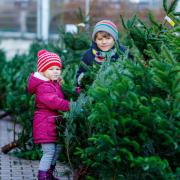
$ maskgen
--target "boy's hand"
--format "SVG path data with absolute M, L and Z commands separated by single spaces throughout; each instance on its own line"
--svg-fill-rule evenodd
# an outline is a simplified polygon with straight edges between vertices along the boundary
M 81 90 L 82 89 L 78 86 L 79 87 L 75 87 L 77 88 L 75 89 L 77 94 L 80 94 Z

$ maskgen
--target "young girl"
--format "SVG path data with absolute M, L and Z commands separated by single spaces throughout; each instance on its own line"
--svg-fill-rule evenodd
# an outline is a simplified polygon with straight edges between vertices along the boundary
M 89 66 L 91 66 L 94 64 L 92 63 L 102 64 L 103 61 L 108 58 L 111 61 L 116 61 L 119 57 L 118 51 L 120 51 L 124 53 L 126 50 L 124 46 L 120 45 L 118 39 L 119 39 L 118 34 L 118 30 L 116 26 L 112 21 L 108 20 L 103 20 L 96 23 L 92 35 L 92 44 L 90 48 L 84 54 L 82 58 L 82 62 Z M 81 66 L 77 73 L 77 83 L 79 87 L 78 86 L 76 90 L 78 93 L 80 92 L 81 80 L 84 75 L 84 73 L 86 70 L 82 67 Z M 132 58 L 130 54 L 130 58 Z M 117 46 L 114 45 L 117 44 Z
M 65 100 L 64 96 L 59 83 L 60 79 L 61 71 L 62 66 L 60 57 L 56 54 L 45 50 L 42 50 L 38 52 L 37 72 L 31 74 L 28 81 L 28 90 L 31 94 L 35 94 L 35 103 L 36 109 L 34 114 L 33 127 L 33 139 L 35 144 L 41 144 L 43 155 L 40 161 L 38 175 L 38 180 L 59 180 L 53 176 L 53 171 L 55 167 L 56 161 L 60 152 L 60 147 L 56 144 L 57 140 L 57 135 L 55 118 L 56 120 L 58 116 L 58 111 L 69 111 L 70 105 L 69 101 Z

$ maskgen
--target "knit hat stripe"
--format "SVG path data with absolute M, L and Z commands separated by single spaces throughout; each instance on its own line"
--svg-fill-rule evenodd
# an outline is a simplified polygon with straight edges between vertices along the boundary
M 43 72 L 50 68 L 50 67 L 55 66 L 61 67 L 59 62 L 55 61 L 50 61 L 50 62 L 45 64 L 44 66 L 40 66 L 38 69 L 39 72 Z
M 116 26 L 112 21 L 108 20 L 103 20 L 97 23 L 96 24 L 93 31 L 92 36 L 93 41 L 95 41 L 95 37 L 96 33 L 101 32 L 99 31 L 103 31 L 109 33 L 114 39 L 116 42 L 118 39 L 118 30 Z
M 48 51 L 44 49 L 45 50 L 40 50 L 38 53 L 38 57 L 37 68 L 38 72 L 43 72 L 47 70 L 49 68 L 53 66 L 57 66 L 62 68 L 61 60 L 59 56 L 56 54 Z
M 109 21 L 104 20 L 99 22 L 96 24 L 96 26 L 100 24 L 110 24 L 108 25 L 113 26 L 114 29 L 117 30 L 117 28 L 115 24 Z
M 58 60 L 58 59 L 49 60 L 47 58 L 45 61 L 41 63 L 38 67 L 38 69 L 43 69 L 41 68 L 47 65 L 52 63 L 52 65 L 55 61 L 57 65 L 58 64 L 59 67 L 61 67 L 61 65 L 59 61 Z
M 53 55 L 46 54 L 42 55 L 41 57 L 39 57 L 38 61 L 41 61 L 42 59 L 49 58 L 55 58 L 59 59 L 60 58 L 56 55 Z
M 109 28 L 116 33 L 118 33 L 118 31 L 111 26 L 107 24 L 100 24 L 96 26 L 97 31 L 98 29 L 102 29 L 102 27 L 105 28 L 104 26 L 108 27 Z
M 38 59 L 38 65 L 40 62 L 40 65 L 46 63 L 48 61 L 50 61 L 55 60 L 59 62 L 59 58 L 55 57 L 51 58 L 52 57 L 48 58 L 50 57 L 46 57 L 40 61 Z

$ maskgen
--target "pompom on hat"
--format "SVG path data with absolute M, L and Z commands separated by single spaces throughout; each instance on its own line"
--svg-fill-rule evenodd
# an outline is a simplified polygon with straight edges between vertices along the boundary
M 102 31 L 109 33 L 114 39 L 116 42 L 118 39 L 118 31 L 117 27 L 112 21 L 108 20 L 103 20 L 98 22 L 97 22 L 94 28 L 92 35 L 92 40 L 95 41 L 95 36 L 97 32 Z
M 38 55 L 37 70 L 39 72 L 43 72 L 45 71 L 49 68 L 53 66 L 57 66 L 61 68 L 62 68 L 62 65 L 60 57 L 56 54 L 48 51 L 44 49 L 39 51 L 38 50 Z

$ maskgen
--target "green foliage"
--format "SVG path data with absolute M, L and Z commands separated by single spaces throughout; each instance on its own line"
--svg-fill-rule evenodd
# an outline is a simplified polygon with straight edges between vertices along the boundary
M 90 44 L 90 41 L 88 36 L 87 33 L 83 32 L 74 33 L 74 34 L 68 32 L 66 33 L 62 31 L 60 34 L 61 42 L 59 43 L 63 43 L 64 49 L 58 49 L 61 51 L 62 57 L 64 61 L 63 65 L 65 66 L 69 64 L 76 63 L 77 65 L 80 61 L 80 57 L 81 59 L 82 54 L 85 50 L 89 48 Z
M 81 103 L 86 101 L 80 101 L 82 97 L 79 97 L 77 102 L 79 104 L 71 108 L 71 112 L 66 114 L 65 118 L 69 128 L 66 129 L 65 141 L 71 142 L 68 147 L 68 157 L 70 157 L 71 166 L 78 167 L 81 158 L 83 164 L 89 168 L 88 177 L 99 179 L 123 178 L 126 179 L 146 179 L 158 176 L 158 179 L 175 179 L 173 172 L 178 166 L 178 160 L 174 157 L 179 156 L 179 142 L 178 138 L 179 130 L 179 124 L 178 120 L 179 116 L 179 105 L 178 101 L 179 97 L 179 69 L 179 64 L 174 55 L 164 44 L 160 49 L 160 54 L 156 53 L 152 46 L 148 46 L 147 55 L 151 58 L 149 67 L 145 67 L 141 61 L 132 62 L 127 60 L 122 59 L 116 63 L 112 64 L 108 64 L 104 63 L 101 68 L 97 70 L 97 74 L 91 86 L 87 88 L 88 101 L 81 108 Z M 173 95 L 175 91 L 178 95 Z M 177 45 L 174 44 L 174 50 Z M 140 166 L 136 163 L 139 162 Z
M 30 160 L 28 159 L 35 160 L 39 160 L 41 158 L 42 154 L 41 150 L 40 152 L 40 147 L 38 146 L 33 146 L 35 147 L 31 150 L 26 150 L 28 149 L 19 151 L 15 151 L 11 154 L 17 157 L 26 159 Z
M 84 179 L 95 180 L 100 179 L 105 180 L 114 179 L 123 180 L 127 179 L 144 180 L 152 179 L 167 180 L 175 180 L 179 178 L 180 172 L 179 161 L 180 157 L 179 136 L 180 132 L 179 111 L 180 107 L 179 103 L 180 97 L 180 67 L 179 62 L 180 56 L 179 49 L 180 45 L 179 26 L 178 22 L 174 27 L 169 28 L 163 23 L 158 23 L 150 13 L 149 17 L 152 25 L 150 26 L 143 22 L 136 16 L 126 22 L 122 19 L 125 28 L 129 36 L 125 37 L 132 43 L 133 61 L 128 59 L 126 54 L 121 56 L 117 62 L 105 62 L 100 66 L 85 67 L 87 71 L 82 81 L 84 88 L 79 96 L 75 93 L 76 81 L 76 73 L 80 63 L 80 57 L 83 51 L 89 47 L 89 42 L 87 38 L 87 34 L 82 33 L 74 34 L 66 33 L 61 35 L 61 45 L 54 46 L 53 44 L 45 45 L 37 43 L 33 45 L 28 55 L 18 56 L 14 57 L 13 61 L 5 63 L 0 80 L 4 85 L 6 92 L 3 97 L 3 107 L 12 113 L 23 126 L 22 139 L 22 157 L 39 158 L 40 152 L 37 146 L 32 145 L 31 132 L 31 121 L 33 110 L 33 99 L 25 93 L 25 87 L 29 73 L 33 70 L 37 52 L 40 49 L 45 47 L 58 53 L 63 60 L 63 77 L 65 82 L 63 88 L 65 95 L 71 102 L 70 112 L 63 113 L 63 122 L 57 126 L 59 133 L 59 141 L 62 145 L 64 150 L 62 159 L 68 163 L 72 170 L 81 170 L 79 174 L 84 174 Z M 174 0 L 168 8 L 167 2 L 164 0 L 164 8 L 166 12 L 174 13 L 174 6 L 175 2 Z
M 29 73 L 35 70 L 35 59 L 32 54 L 27 55 L 16 55 L 11 61 L 5 62 L 4 61 L 4 66 L 1 72 L 1 79 L 3 83 L 1 84 L 4 89 L 5 90 L 1 93 L 5 92 L 4 95 L 2 105 L 3 109 L 9 113 L 18 124 L 19 122 L 22 127 L 22 132 L 19 136 L 20 141 L 21 145 L 21 149 L 28 150 L 27 146 L 28 146 L 27 142 L 31 136 L 32 132 L 32 118 L 34 106 L 33 99 L 26 93 L 27 80 Z
M 6 58 L 5 53 L 3 50 L 0 50 L 0 68 L 1 66 L 0 77 L 1 77 L 0 80 L 0 85 L 1 83 L 0 89 L 0 93 L 1 91 L 0 96 L 0 108 L 2 108 L 2 104 L 5 96 L 5 87 L 4 80 L 5 76 L 3 79 L 2 75 L 3 77 L 2 72 L 2 71 L 4 67 L 6 62 Z
M 90 77 L 93 75 L 94 80 L 92 81 L 86 78 L 84 82 L 86 100 L 83 100 L 84 96 L 80 95 L 75 106 L 72 105 L 70 113 L 65 113 L 64 117 L 68 126 L 64 138 L 64 142 L 68 143 L 65 149 L 69 164 L 74 169 L 84 166 L 86 179 L 130 179 L 169 179 L 176 180 L 179 176 L 179 159 L 180 155 L 179 138 L 180 127 L 179 118 L 179 100 L 180 96 L 179 92 L 179 81 L 180 77 L 179 70 L 179 25 L 173 28 L 166 28 L 165 25 L 160 24 L 150 15 L 151 21 L 153 26 L 151 28 L 135 16 L 126 23 L 123 21 L 124 25 L 133 41 L 134 45 L 138 48 L 139 52 L 135 50 L 132 52 L 136 52 L 134 61 L 129 61 L 126 56 L 122 56 L 117 63 L 109 63 L 105 62 L 100 68 L 89 68 L 85 76 Z M 148 65 L 143 62 L 148 59 Z
M 151 26 L 147 25 L 138 18 L 134 16 L 126 22 L 125 21 L 121 15 L 121 21 L 123 26 L 127 32 L 128 34 L 129 39 L 132 39 L 135 45 L 143 56 L 143 57 L 145 61 L 149 61 L 149 57 L 147 56 L 146 51 L 147 49 L 150 44 L 157 53 L 161 52 L 160 48 L 163 43 L 166 43 L 166 45 L 169 49 L 171 42 L 172 44 L 171 40 L 175 41 L 179 43 L 179 36 L 177 35 L 177 41 L 176 39 L 171 37 L 172 39 L 168 42 L 170 43 L 165 42 L 167 41 L 166 33 L 169 32 L 169 28 L 167 25 L 167 21 L 164 19 L 161 24 L 161 22 L 157 22 L 154 17 L 152 13 L 148 13 L 148 17 L 151 24 Z M 178 2 L 178 0 L 176 0 L 172 1 L 170 5 L 167 4 L 167 0 L 163 0 L 163 6 L 166 14 L 175 22 L 175 26 L 177 26 L 177 30 L 179 34 L 179 19 L 177 12 L 175 17 L 175 8 Z M 175 34 L 170 33 L 171 35 L 169 36 L 176 36 Z M 179 49 L 177 45 L 176 51 L 178 49 Z M 174 30 L 175 29 L 171 30 L 174 31 Z
M 77 84 L 76 79 L 76 73 L 80 64 L 80 60 L 84 51 L 89 48 L 90 44 L 90 41 L 88 36 L 87 33 L 83 32 L 74 33 L 74 34 L 68 32 L 68 33 L 61 31 L 60 35 L 61 43 L 63 43 L 63 45 L 61 49 L 59 49 L 59 52 L 60 56 L 63 60 L 63 66 L 65 67 L 62 73 L 64 73 L 62 75 L 65 82 L 63 85 L 63 90 L 65 94 L 65 96 L 69 99 L 76 99 L 77 97 L 77 93 L 75 92 L 75 88 Z

